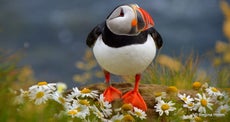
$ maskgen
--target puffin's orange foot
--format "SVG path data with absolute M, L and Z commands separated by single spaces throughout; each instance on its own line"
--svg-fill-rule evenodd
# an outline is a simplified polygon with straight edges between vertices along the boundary
M 139 92 L 137 91 L 132 90 L 132 91 L 127 92 L 126 94 L 122 96 L 123 102 L 125 103 L 129 103 L 138 108 L 143 110 L 144 111 L 148 110 L 147 109 L 146 103 L 145 102 Z
M 104 91 L 103 96 L 104 94 L 104 100 L 109 101 L 107 102 L 111 102 L 115 100 L 116 99 L 117 99 L 121 98 L 122 92 L 119 90 L 111 86 L 110 86 Z

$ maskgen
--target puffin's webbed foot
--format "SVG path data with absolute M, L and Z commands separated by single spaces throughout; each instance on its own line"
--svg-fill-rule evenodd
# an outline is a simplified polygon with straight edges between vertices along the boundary
M 144 111 L 148 110 L 147 109 L 146 103 L 145 102 L 142 97 L 138 91 L 133 90 L 126 93 L 126 94 L 122 96 L 123 102 L 125 103 L 129 103 L 138 108 L 143 110 Z
M 104 96 L 104 100 L 109 101 L 107 102 L 111 102 L 115 100 L 116 99 L 117 99 L 121 98 L 122 94 L 122 92 L 114 87 L 113 88 L 110 84 L 110 86 L 108 86 L 106 90 L 105 90 L 103 94 Z

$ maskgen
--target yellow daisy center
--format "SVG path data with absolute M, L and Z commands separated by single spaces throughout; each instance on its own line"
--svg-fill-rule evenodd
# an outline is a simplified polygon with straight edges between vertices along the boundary
M 140 117 L 141 116 L 142 116 L 141 112 L 135 112 L 136 115 Z
M 193 83 L 193 88 L 197 90 L 201 87 L 202 84 L 199 82 L 197 81 Z
M 164 111 L 169 109 L 171 107 L 167 104 L 163 104 L 161 107 L 162 110 Z
M 59 97 L 58 99 L 63 105 L 65 103 L 65 99 L 63 97 Z
M 85 100 L 79 100 L 79 102 L 82 106 L 83 105 L 89 106 L 89 101 Z
M 210 89 L 214 92 L 218 92 L 218 90 L 214 87 Z
M 154 93 L 155 97 L 157 97 L 162 96 L 162 92 L 156 92 Z
M 44 92 L 41 92 L 41 91 L 37 93 L 36 96 L 37 99 L 42 98 L 44 96 Z
M 85 87 L 82 91 L 81 89 L 81 93 L 86 94 L 91 92 L 92 91 L 86 88 Z
M 131 116 L 132 115 L 127 114 L 123 117 L 122 121 L 123 120 L 125 122 L 132 122 L 136 120 Z
M 202 120 L 202 118 L 198 117 L 196 117 L 194 118 L 196 122 L 201 122 Z
M 207 106 L 208 102 L 207 104 L 207 100 L 203 99 L 202 98 L 200 102 L 202 106 Z
M 77 114 L 77 111 L 75 110 L 69 110 L 68 113 L 69 115 L 73 115 Z
M 49 84 L 45 81 L 42 81 L 37 83 L 38 86 L 46 85 Z
M 29 95 L 29 93 L 30 92 L 26 91 L 23 93 L 24 97 L 25 97 Z
M 193 107 L 195 105 L 193 103 L 189 103 L 188 105 L 189 107 Z
M 223 114 L 224 114 L 228 111 L 225 109 L 221 109 L 220 113 Z
M 67 87 L 64 83 L 57 83 L 57 90 L 59 93 L 63 93 L 64 91 L 65 89 L 66 91 Z
M 130 104 L 123 104 L 121 108 L 123 109 L 121 110 L 128 111 L 133 109 L 133 106 Z
M 74 109 L 78 112 L 82 111 L 82 108 L 80 107 L 78 107 Z
M 183 101 L 187 101 L 187 98 L 185 97 L 182 98 Z
M 177 93 L 178 91 L 178 89 L 174 86 L 169 86 L 167 89 L 168 92 L 171 93 Z

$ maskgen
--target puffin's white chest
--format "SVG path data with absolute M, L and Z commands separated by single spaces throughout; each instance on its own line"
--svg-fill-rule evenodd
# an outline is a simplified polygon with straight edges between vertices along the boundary
M 135 44 L 118 48 L 112 48 L 106 45 L 102 40 L 102 36 L 99 36 L 93 48 L 93 52 L 97 61 L 102 68 L 108 71 L 113 74 L 120 75 L 134 75 L 142 72 L 147 68 L 154 58 L 156 53 L 156 47 L 153 39 L 149 34 L 147 40 L 144 44 Z

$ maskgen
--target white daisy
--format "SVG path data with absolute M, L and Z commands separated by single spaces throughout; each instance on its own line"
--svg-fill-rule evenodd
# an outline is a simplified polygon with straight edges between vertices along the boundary
M 98 100 L 100 108 L 105 116 L 105 117 L 109 117 L 112 113 L 112 108 L 111 110 L 112 105 L 107 101 L 104 100 L 104 98 L 103 94 L 101 94 Z
M 146 115 L 147 117 L 146 113 L 142 110 L 135 107 L 134 107 L 133 111 L 129 113 L 131 114 L 141 119 L 141 120 L 146 119 Z
M 189 115 L 183 115 L 182 118 L 184 120 L 190 120 L 190 122 L 201 122 L 202 120 L 203 119 L 196 114 L 191 114 Z
M 49 99 L 52 97 L 51 96 L 52 91 L 49 89 L 45 89 L 41 87 L 39 87 L 35 88 L 31 89 L 33 90 L 29 89 L 29 95 L 28 95 L 30 99 L 30 100 L 34 100 L 36 102 L 34 103 L 38 105 L 44 103 Z
M 72 88 L 73 91 L 69 94 L 68 95 L 66 100 L 69 102 L 73 101 L 74 100 L 78 99 L 78 98 L 81 94 L 80 90 L 76 87 Z
M 72 118 L 76 117 L 81 119 L 85 119 L 86 116 L 90 114 L 89 109 L 89 108 L 83 105 L 78 104 L 77 105 L 75 101 L 73 104 L 68 106 L 67 110 L 67 114 L 71 116 L 72 116 Z
M 80 91 L 81 93 L 81 97 L 85 97 L 96 98 L 98 95 L 98 91 L 96 90 L 91 90 L 87 88 L 85 88 Z
M 192 119 L 193 115 L 191 114 L 189 115 L 183 115 L 182 118 L 184 120 L 188 120 Z
M 118 114 L 120 113 L 117 114 L 113 116 L 112 117 L 110 120 L 112 122 L 121 122 L 124 117 L 124 115 L 122 114 Z
M 65 83 L 59 82 L 59 84 L 58 82 L 56 86 L 57 88 L 57 92 L 61 94 L 62 93 L 67 89 L 67 85 Z
M 164 98 L 166 98 L 166 92 L 156 92 L 154 93 L 155 99 L 155 101 L 159 101 L 163 99 Z
M 227 104 L 230 103 L 230 99 L 229 95 L 225 92 L 221 92 L 221 95 L 217 97 L 216 102 L 221 105 Z
M 186 96 L 186 94 L 181 95 L 183 94 L 178 94 L 178 97 L 183 101 L 186 103 L 189 103 L 194 101 L 194 99 L 189 96 L 191 95 Z
M 156 108 L 156 112 L 159 112 L 159 115 L 162 116 L 164 112 L 166 115 L 169 115 L 169 112 L 172 111 L 176 110 L 176 108 L 172 106 L 176 104 L 171 101 L 167 102 L 162 101 L 164 100 L 159 100 L 161 101 L 157 101 L 159 102 L 153 107 Z
M 209 87 L 205 89 L 209 96 L 216 96 L 214 97 L 219 96 L 221 95 L 221 93 L 217 88 L 213 87 Z
M 103 113 L 94 105 L 90 107 L 90 108 L 96 116 L 100 119 L 104 118 L 105 117 Z
M 195 103 L 193 102 L 188 102 L 184 104 L 183 105 L 184 108 L 188 108 L 190 111 L 195 110 Z
M 86 99 L 79 99 L 77 100 L 78 104 L 84 105 L 88 107 L 90 106 L 90 101 L 89 101 Z
M 230 109 L 229 105 L 225 104 L 226 105 L 222 105 L 218 107 L 214 115 L 217 116 L 223 116 L 227 114 L 230 110 Z
M 55 101 L 61 104 L 65 104 L 66 100 L 67 99 L 63 97 L 61 93 L 60 95 L 60 93 L 56 91 L 57 92 L 54 92 L 51 96 Z
M 195 105 L 195 109 L 199 111 L 197 112 L 200 112 L 202 115 L 203 113 L 206 114 L 206 108 L 210 108 L 208 109 L 212 110 L 212 107 L 210 107 L 214 105 L 211 103 L 211 99 L 208 97 L 206 97 L 206 96 L 203 92 L 202 96 L 199 92 L 198 94 L 195 95 L 199 98 L 195 98 L 195 99 L 197 102 Z
M 29 93 L 28 91 L 24 91 L 23 89 L 18 90 L 20 91 L 20 94 L 19 95 L 15 97 L 14 103 L 17 104 L 23 104 L 25 100 L 26 96 L 27 98 Z
M 35 90 L 36 92 L 37 88 L 39 88 L 43 90 L 48 90 L 55 91 L 56 89 L 56 83 L 48 83 L 45 81 L 40 81 L 42 82 L 38 82 L 37 85 L 34 85 L 29 88 L 29 91 L 31 91 Z

